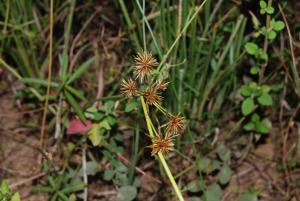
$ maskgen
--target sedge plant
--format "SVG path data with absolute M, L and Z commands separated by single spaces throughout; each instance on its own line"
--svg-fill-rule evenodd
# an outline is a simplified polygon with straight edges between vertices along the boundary
M 153 71 L 159 64 L 155 58 L 148 52 L 144 51 L 139 53 L 135 58 L 134 78 L 131 78 L 127 80 L 123 80 L 121 90 L 123 94 L 130 98 L 138 97 L 142 105 L 144 115 L 146 122 L 149 135 L 152 144 L 149 146 L 152 150 L 151 154 L 158 157 L 178 198 L 178 200 L 183 201 L 184 199 L 180 190 L 173 176 L 165 158 L 168 153 L 173 150 L 175 137 L 181 134 L 185 127 L 184 122 L 184 118 L 179 115 L 181 114 L 174 115 L 165 109 L 161 104 L 163 99 L 161 95 L 163 91 L 167 89 L 168 83 L 154 76 Z M 169 121 L 161 126 L 155 126 L 150 116 L 155 108 Z

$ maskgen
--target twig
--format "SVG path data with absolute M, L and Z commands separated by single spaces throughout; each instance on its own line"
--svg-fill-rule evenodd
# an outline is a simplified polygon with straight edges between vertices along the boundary
M 28 178 L 20 181 L 16 183 L 12 184 L 9 186 L 11 189 L 15 189 L 17 187 L 25 184 L 32 181 L 44 176 L 46 173 L 42 172 L 43 173 L 40 173 L 31 177 Z
M 59 97 L 58 105 L 57 107 L 56 118 L 55 129 L 55 133 L 54 138 L 57 139 L 60 137 L 61 129 L 61 116 L 62 100 L 62 94 L 60 94 Z
M 86 151 L 84 146 L 82 149 L 82 164 L 83 174 L 83 178 L 85 186 L 84 189 L 84 193 L 83 198 L 84 196 L 84 201 L 87 201 L 88 199 L 88 181 L 87 170 L 86 155 Z
M 45 126 L 48 109 L 49 99 L 51 84 L 50 86 L 51 81 L 52 69 L 52 58 L 53 40 L 53 1 L 55 0 L 50 0 L 50 29 L 49 38 L 50 42 L 49 47 L 49 54 L 48 73 L 48 79 L 47 90 L 45 99 L 45 103 L 42 120 L 40 135 L 40 149 L 43 149 L 44 144 Z
M 117 192 L 115 190 L 107 191 L 98 192 L 90 189 L 88 191 L 92 194 L 99 197 L 103 197 L 117 194 Z

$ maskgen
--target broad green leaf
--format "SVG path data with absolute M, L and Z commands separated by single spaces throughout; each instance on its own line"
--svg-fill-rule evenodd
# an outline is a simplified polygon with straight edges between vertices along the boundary
M 259 49 L 257 45 L 256 44 L 252 42 L 249 42 L 245 44 L 245 49 L 247 53 L 251 55 L 255 55 Z
M 250 84 L 249 83 L 249 87 L 252 89 L 256 90 L 257 88 L 257 83 L 253 82 Z
M 91 108 L 87 108 L 84 113 L 85 117 L 90 119 L 94 119 L 94 114 L 98 111 L 97 108 L 93 107 L 89 107 Z
M 112 116 L 108 116 L 106 119 L 106 120 L 110 126 L 113 126 L 116 122 L 116 118 Z
M 250 97 L 248 98 L 247 98 L 242 102 L 242 106 L 241 107 L 243 115 L 246 116 L 250 114 L 254 109 L 255 108 L 255 104 L 252 98 Z
M 112 113 L 114 109 L 115 103 L 116 102 L 109 100 L 111 101 L 107 101 L 104 105 L 105 111 L 108 113 Z
M 260 7 L 262 8 L 266 8 L 267 7 L 267 3 L 265 1 L 261 0 L 259 3 Z
M 230 165 L 224 164 L 222 168 L 221 169 L 219 176 L 219 180 L 222 185 L 227 184 L 230 180 L 232 172 L 229 166 Z
M 284 29 L 285 25 L 283 21 L 279 20 L 275 22 L 273 26 L 274 30 L 278 31 L 282 31 L 280 30 Z
M 106 130 L 111 130 L 111 127 L 107 120 L 107 118 L 103 119 L 99 124 L 99 128 L 104 128 Z
M 254 113 L 251 117 L 251 121 L 254 122 L 258 122 L 260 120 L 260 116 L 256 113 Z
M 124 152 L 124 148 L 120 146 L 119 146 L 115 148 L 116 153 L 123 153 Z
M 270 33 L 269 31 L 267 35 L 268 39 L 272 40 L 276 38 L 277 35 L 275 31 L 271 30 Z
M 113 138 L 117 141 L 122 142 L 124 138 L 122 134 L 118 133 L 119 134 L 115 134 L 117 135 Z
M 271 6 L 269 6 L 264 9 L 266 13 L 271 14 L 275 13 L 274 12 L 274 8 Z
M 220 145 L 217 149 L 218 156 L 220 157 L 223 162 L 225 162 L 229 160 L 230 160 L 231 155 L 231 151 L 226 147 L 224 145 Z
M 137 195 L 137 191 L 136 187 L 132 186 L 125 186 L 121 187 L 118 191 L 118 192 L 116 200 L 119 201 L 130 201 L 134 200 Z
M 139 102 L 134 101 L 130 101 L 132 102 L 127 103 L 125 108 L 125 112 L 130 112 L 137 108 L 139 104 L 137 103 Z
M 253 76 L 254 75 L 258 74 L 259 70 L 259 68 L 255 66 L 253 66 L 252 68 L 251 66 L 250 72 Z
M 189 197 L 189 201 L 201 201 L 203 200 L 199 197 L 191 196 L 193 197 Z
M 64 93 L 67 100 L 70 104 L 78 116 L 79 116 L 80 120 L 85 121 L 86 119 L 84 115 L 83 111 L 80 106 L 75 99 L 71 94 L 71 93 L 66 90 L 65 89 L 65 93 Z
M 264 106 L 268 106 L 272 105 L 272 98 L 270 94 L 266 93 L 262 93 L 262 95 L 257 99 L 260 104 Z
M 21 201 L 21 200 L 20 196 L 18 192 L 14 193 L 14 194 L 11 199 L 11 201 Z
M 267 61 L 268 60 L 268 56 L 266 52 L 263 52 L 261 49 L 258 56 L 258 57 L 263 60 Z
M 103 134 L 104 133 L 100 132 L 100 129 L 99 124 L 95 123 L 94 123 L 89 131 L 87 135 L 88 135 L 89 140 L 92 142 L 93 146 L 97 146 L 101 144 L 103 138 Z
M 256 123 L 256 131 L 260 133 L 265 134 L 269 133 L 271 128 L 271 122 L 267 119 L 266 118 L 264 119 L 263 120 Z
M 7 180 L 3 180 L 1 183 L 1 193 L 4 195 L 8 194 L 10 192 L 9 185 Z
M 77 201 L 77 199 L 76 194 L 72 193 L 69 197 L 68 200 L 71 201 Z
M 104 113 L 100 112 L 96 112 L 93 117 L 93 119 L 97 121 L 101 120 L 105 117 Z
M 211 163 L 209 167 L 209 171 L 212 172 L 216 170 L 220 169 L 221 163 L 219 160 L 213 159 L 212 158 Z
M 116 177 L 115 175 L 116 183 L 116 184 L 120 186 L 124 186 L 128 185 L 128 178 L 126 173 L 116 172 Z
M 210 201 L 221 201 L 222 194 L 222 190 L 219 185 L 215 184 L 212 184 L 212 185 L 208 187 L 206 191 L 204 192 L 205 200 Z
M 104 180 L 109 181 L 113 179 L 115 172 L 111 169 L 106 169 L 103 176 Z
M 189 183 L 188 184 L 186 187 L 187 190 L 192 193 L 196 193 L 201 191 L 204 187 L 205 185 L 200 183 L 202 182 L 199 180 L 195 180 L 193 181 L 192 181 Z
M 261 8 L 263 9 L 260 9 L 260 14 L 265 14 L 266 13 L 265 8 Z
M 241 95 L 245 97 L 247 97 L 251 95 L 252 93 L 252 89 L 247 85 L 243 85 L 240 90 Z
M 245 124 L 243 128 L 247 131 L 250 131 L 255 129 L 255 124 L 252 122 L 247 122 L 249 123 Z
M 101 171 L 100 170 L 97 163 L 93 161 L 89 161 L 86 163 L 87 171 L 87 175 L 89 176 L 93 176 L 97 174 L 97 172 Z M 82 174 L 82 169 L 80 171 Z
M 86 61 L 74 71 L 67 81 L 68 86 L 70 84 L 83 74 L 94 60 L 94 57 L 91 58 Z
M 210 159 L 206 157 L 202 157 L 202 159 L 201 157 L 198 164 L 198 168 L 203 171 L 206 171 L 210 164 Z
M 270 91 L 270 87 L 267 85 L 262 85 L 261 88 L 263 93 L 268 93 Z
M 282 91 L 282 89 L 284 85 L 283 83 L 281 83 L 277 84 L 271 85 L 271 90 L 275 92 L 279 92 L 281 89 Z
M 243 193 L 243 194 L 239 196 L 238 201 L 258 201 L 258 199 L 256 193 L 252 192 L 247 192 Z

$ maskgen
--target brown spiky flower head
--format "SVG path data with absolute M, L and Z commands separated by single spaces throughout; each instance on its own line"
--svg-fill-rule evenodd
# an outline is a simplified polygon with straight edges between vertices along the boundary
M 161 102 L 162 98 L 157 91 L 155 87 L 149 87 L 144 91 L 143 96 L 145 97 L 146 101 L 146 102 L 148 105 L 152 105 L 159 104 Z
M 135 81 L 130 78 L 128 81 L 124 80 L 122 82 L 121 86 L 121 90 L 122 94 L 124 94 L 128 97 L 130 98 L 136 95 L 137 95 L 138 91 L 138 87 Z
M 150 73 L 154 68 L 158 66 L 158 64 L 157 60 L 153 57 L 151 53 L 144 51 L 140 53 L 134 58 L 136 66 L 135 69 L 135 73 L 137 78 L 140 78 L 141 81 L 143 81 L 146 75 Z
M 179 114 L 175 116 L 171 116 L 168 123 L 166 125 L 166 132 L 169 134 L 177 134 L 181 133 L 184 129 L 184 121 L 183 116 L 182 118 Z
M 167 137 L 162 137 L 160 134 L 159 136 L 155 136 L 152 140 L 152 145 L 149 146 L 153 149 L 152 150 L 151 154 L 152 156 L 160 152 L 164 155 L 168 153 L 173 150 L 174 144 L 171 137 L 165 136 Z

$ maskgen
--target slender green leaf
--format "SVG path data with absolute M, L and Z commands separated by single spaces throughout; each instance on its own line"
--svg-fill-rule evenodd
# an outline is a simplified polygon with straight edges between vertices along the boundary
M 65 93 L 64 93 L 67 100 L 72 107 L 75 111 L 76 113 L 82 121 L 85 121 L 86 119 L 84 115 L 84 113 L 80 106 L 71 94 L 66 90 L 65 89 Z
M 74 73 L 71 75 L 67 81 L 67 83 L 68 85 L 74 81 L 79 77 L 87 70 L 90 65 L 94 60 L 94 57 L 91 58 L 86 61 L 80 66 L 76 69 Z

